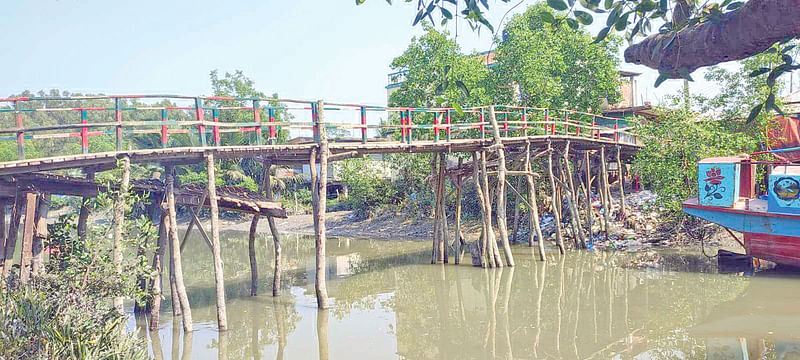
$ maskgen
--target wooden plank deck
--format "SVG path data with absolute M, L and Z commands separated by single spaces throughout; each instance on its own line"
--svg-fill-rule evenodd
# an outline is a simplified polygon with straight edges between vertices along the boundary
M 133 163 L 198 163 L 203 161 L 205 153 L 213 153 L 215 157 L 226 159 L 254 158 L 267 159 L 277 164 L 288 163 L 308 162 L 311 150 L 318 145 L 311 143 L 306 144 L 274 145 L 190 147 L 148 149 L 106 152 L 0 162 L 0 176 L 80 168 L 94 168 L 98 170 L 110 169 L 116 167 L 116 160 L 127 155 Z M 410 144 L 395 142 L 376 142 L 358 143 L 346 142 L 338 143 L 332 141 L 329 145 L 331 155 L 353 152 L 364 155 L 373 154 L 400 153 L 467 152 L 477 151 L 492 145 L 492 138 L 484 139 L 455 139 L 448 141 L 419 140 Z M 530 142 L 532 149 L 546 147 L 549 140 L 555 143 L 571 142 L 572 149 L 576 150 L 597 149 L 603 146 L 620 146 L 624 157 L 629 158 L 642 146 L 636 144 L 616 143 L 612 139 L 562 135 L 541 135 L 537 136 L 503 138 L 503 145 L 510 150 L 518 150 Z

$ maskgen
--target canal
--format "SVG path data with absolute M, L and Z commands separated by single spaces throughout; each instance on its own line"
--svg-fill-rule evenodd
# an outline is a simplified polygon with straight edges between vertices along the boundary
M 329 310 L 317 311 L 314 293 L 314 243 L 311 237 L 288 235 L 283 240 L 284 270 L 282 296 L 271 297 L 272 241 L 261 235 L 258 252 L 260 281 L 259 296 L 251 298 L 247 234 L 243 232 L 222 232 L 229 331 L 217 332 L 212 254 L 200 238 L 191 238 L 184 252 L 184 273 L 196 331 L 185 337 L 178 319 L 172 319 L 168 288 L 159 331 L 148 332 L 145 317 L 134 317 L 129 303 L 129 330 L 148 340 L 151 355 L 158 359 L 345 359 L 356 358 L 383 359 L 536 359 L 800 359 L 800 277 L 764 272 L 751 276 L 717 273 L 715 260 L 706 259 L 698 250 L 671 250 L 643 253 L 573 251 L 562 257 L 553 252 L 545 263 L 536 260 L 529 246 L 513 247 L 517 267 L 487 270 L 466 265 L 430 265 L 430 242 L 328 239 L 328 292 L 333 304 Z M 661 266 L 641 266 L 655 261 Z

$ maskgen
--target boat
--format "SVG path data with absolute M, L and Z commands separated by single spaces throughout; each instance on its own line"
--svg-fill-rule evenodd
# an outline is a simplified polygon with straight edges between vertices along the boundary
M 698 196 L 684 201 L 682 206 L 683 212 L 744 234 L 742 243 L 747 255 L 785 265 L 796 267 L 800 267 L 800 145 L 800 137 L 797 133 L 800 123 L 800 118 L 781 118 L 781 129 L 785 129 L 776 134 L 776 138 L 780 137 L 782 146 L 753 154 L 730 157 L 718 157 L 704 159 L 698 163 Z M 759 165 L 765 166 L 767 173 L 766 194 L 758 194 L 756 190 L 756 174 Z M 778 161 L 756 161 L 753 156 L 764 153 L 774 154 Z

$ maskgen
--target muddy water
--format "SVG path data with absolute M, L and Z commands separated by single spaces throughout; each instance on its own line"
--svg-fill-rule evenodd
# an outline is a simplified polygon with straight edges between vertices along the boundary
M 169 298 L 164 304 L 161 329 L 148 333 L 145 320 L 130 318 L 129 329 L 149 341 L 151 354 L 157 359 L 343 359 L 358 358 L 381 359 L 465 359 L 522 358 L 591 359 L 800 359 L 800 277 L 762 273 L 752 277 L 716 273 L 714 264 L 695 252 L 657 254 L 666 263 L 662 268 L 642 270 L 627 266 L 644 261 L 639 254 L 572 252 L 562 258 L 553 253 L 547 263 L 535 261 L 528 246 L 513 247 L 517 267 L 489 270 L 463 265 L 429 265 L 430 243 L 333 239 L 328 241 L 328 292 L 333 304 L 330 310 L 317 312 L 314 296 L 314 251 L 312 238 L 288 236 L 284 241 L 284 282 L 281 297 L 271 297 L 271 241 L 259 237 L 260 296 L 249 297 L 250 276 L 246 234 L 239 232 L 222 233 L 229 331 L 217 333 L 211 253 L 200 238 L 191 239 L 184 253 L 184 270 L 196 331 L 184 337 L 180 324 L 172 318 Z

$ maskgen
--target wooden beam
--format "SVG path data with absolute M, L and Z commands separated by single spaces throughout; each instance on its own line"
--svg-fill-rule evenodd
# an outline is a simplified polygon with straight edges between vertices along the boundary
M 208 197 L 210 201 L 211 216 L 212 248 L 212 252 L 214 265 L 217 315 L 219 331 L 224 331 L 228 329 L 225 296 L 223 265 L 219 232 L 220 230 L 219 217 L 219 210 L 217 204 L 215 168 L 214 153 L 208 153 L 206 156 L 206 161 L 208 177 Z
M 27 283 L 30 277 L 32 262 L 32 248 L 35 226 L 35 215 L 37 208 L 38 193 L 29 192 L 25 194 L 25 217 L 20 265 L 20 281 L 23 283 Z

